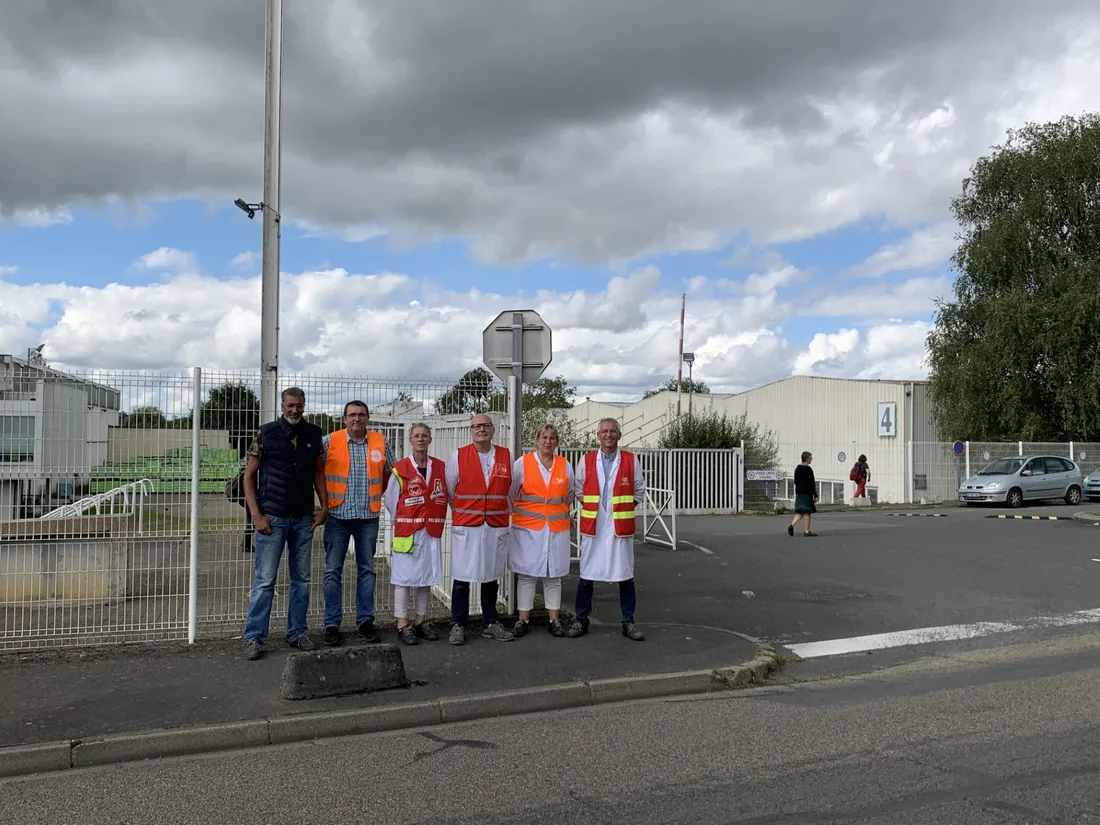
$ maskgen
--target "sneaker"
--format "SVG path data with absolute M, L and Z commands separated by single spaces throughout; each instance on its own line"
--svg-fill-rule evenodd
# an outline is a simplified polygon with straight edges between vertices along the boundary
M 308 635 L 304 634 L 295 639 L 289 641 L 290 646 L 294 647 L 301 651 L 311 651 L 315 649 L 315 645 L 309 637 Z
M 451 626 L 448 639 L 449 644 L 454 645 L 464 645 L 466 636 L 464 627 L 456 624 Z
M 636 641 L 644 641 L 645 638 L 643 633 L 639 630 L 637 628 L 633 622 L 622 624 L 622 634 L 631 640 Z
M 412 625 L 406 625 L 398 630 L 398 638 L 403 644 L 411 646 L 418 645 L 419 643 L 416 633 Z
M 530 631 L 530 625 L 528 620 L 519 619 L 515 624 L 512 630 L 513 635 L 517 638 L 520 638 L 527 635 Z
M 787 527 L 787 532 L 788 536 L 792 536 L 793 538 L 794 532 L 794 526 L 789 524 Z
M 492 639 L 503 642 L 508 642 L 512 641 L 516 638 L 514 634 L 503 627 L 499 621 L 488 625 L 483 628 L 483 637 Z
M 554 638 L 562 638 L 566 636 L 566 632 L 562 625 L 561 621 L 558 619 L 552 619 L 549 624 L 548 631 Z
M 337 646 L 341 644 L 341 634 L 339 628 L 334 626 L 325 627 L 324 636 L 324 643 L 329 646 Z
M 816 537 L 819 535 L 813 532 L 808 531 L 804 533 L 804 537 Z
M 419 639 L 432 642 L 438 641 L 440 637 L 438 633 L 429 621 L 424 621 L 423 623 L 412 626 L 415 634 Z
M 578 638 L 588 634 L 589 630 L 587 623 L 577 621 L 572 624 L 567 633 L 568 638 Z
M 245 642 L 243 653 L 243 658 L 248 661 L 255 661 L 261 659 L 263 656 L 263 649 L 260 643 L 253 641 Z
M 358 635 L 368 643 L 376 643 L 380 641 L 380 636 L 375 628 L 373 620 L 361 623 L 358 627 Z

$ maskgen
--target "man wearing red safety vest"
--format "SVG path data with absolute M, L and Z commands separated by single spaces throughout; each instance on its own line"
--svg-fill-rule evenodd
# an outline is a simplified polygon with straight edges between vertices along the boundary
M 451 532 L 452 624 L 448 640 L 451 645 L 464 645 L 469 617 L 470 586 L 479 582 L 484 636 L 499 641 L 512 641 L 516 637 L 499 623 L 497 608 L 498 586 L 506 568 L 510 519 L 509 497 L 512 480 L 512 465 L 509 449 L 492 445 L 495 427 L 488 415 L 480 414 L 473 416 L 470 424 L 472 443 L 455 451 L 446 463 L 446 483 L 451 494 L 452 528 Z
M 595 582 L 616 582 L 619 587 L 622 634 L 633 641 L 644 641 L 644 634 L 635 626 L 634 537 L 636 530 L 636 506 L 644 501 L 645 483 L 643 470 L 635 455 L 618 449 L 621 432 L 617 420 L 608 418 L 599 422 L 597 433 L 600 449 L 586 454 L 575 471 L 576 498 L 582 503 L 580 523 L 580 573 L 576 596 L 576 620 L 568 631 L 569 638 L 577 638 L 588 634 Z

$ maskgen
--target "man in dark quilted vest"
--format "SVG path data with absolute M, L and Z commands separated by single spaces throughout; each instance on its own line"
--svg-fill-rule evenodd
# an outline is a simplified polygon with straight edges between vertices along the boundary
M 256 531 L 255 572 L 243 637 L 245 658 L 252 661 L 261 658 L 268 633 L 275 581 L 284 547 L 288 547 L 289 597 L 286 639 L 291 646 L 307 652 L 315 647 L 307 634 L 307 616 L 310 595 L 312 542 L 314 529 L 325 522 L 328 514 L 322 451 L 322 430 L 304 419 L 305 395 L 301 388 L 291 387 L 282 392 L 281 418 L 261 427 L 249 449 L 244 476 L 244 486 L 247 504 Z

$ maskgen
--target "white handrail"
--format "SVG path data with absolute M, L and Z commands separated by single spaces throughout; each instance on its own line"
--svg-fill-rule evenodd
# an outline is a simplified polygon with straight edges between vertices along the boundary
M 125 484 L 107 491 L 83 498 L 70 504 L 63 505 L 48 512 L 38 518 L 45 520 L 52 519 L 79 517 L 93 510 L 97 514 L 101 514 L 105 505 L 112 511 L 117 500 L 122 499 L 122 514 L 136 514 L 138 518 L 138 533 L 143 533 L 143 511 L 146 497 L 155 490 L 152 480 L 145 478 Z

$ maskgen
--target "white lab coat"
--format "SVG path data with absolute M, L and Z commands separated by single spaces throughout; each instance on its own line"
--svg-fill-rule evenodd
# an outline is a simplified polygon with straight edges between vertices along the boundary
M 552 532 L 548 525 L 536 531 L 512 525 L 508 561 L 508 568 L 514 573 L 543 578 L 558 578 L 568 574 L 570 565 L 570 531 Z M 513 464 L 513 480 L 509 502 L 512 507 L 523 486 L 525 458 L 519 458 Z M 575 480 L 572 467 L 566 462 L 566 477 L 569 485 L 567 495 L 573 501 Z M 550 471 L 536 458 L 544 483 L 549 484 Z
M 420 587 L 442 584 L 442 542 L 440 538 L 432 537 L 425 528 L 420 528 L 413 534 L 413 549 L 411 553 L 391 552 L 391 584 L 396 586 Z M 384 502 L 386 512 L 391 524 L 393 524 L 402 485 L 396 479 L 391 478 L 385 489 Z M 426 487 L 430 490 L 431 474 L 432 467 L 430 460 L 427 467 Z
M 606 483 L 602 456 L 598 452 L 596 463 L 600 492 L 600 503 L 597 515 L 596 533 L 594 537 L 582 535 L 580 539 L 580 578 L 598 582 L 617 582 L 634 578 L 634 536 L 617 537 L 614 532 L 611 501 L 614 483 Z M 645 497 L 645 480 L 642 468 L 635 455 L 634 497 L 637 513 L 636 533 L 641 531 L 640 509 Z M 586 468 L 583 456 L 576 467 L 574 488 L 576 500 L 582 501 Z M 621 449 L 616 454 L 612 467 L 611 482 L 617 480 L 622 457 Z
M 452 580 L 476 583 L 495 581 L 505 574 L 507 564 L 509 527 L 496 528 L 484 523 L 475 527 L 451 525 L 451 557 L 450 572 Z M 446 478 L 449 494 L 454 497 L 459 478 L 458 449 L 451 454 L 446 463 Z M 488 464 L 485 456 L 480 456 L 487 484 L 494 460 L 495 449 L 488 452 Z

